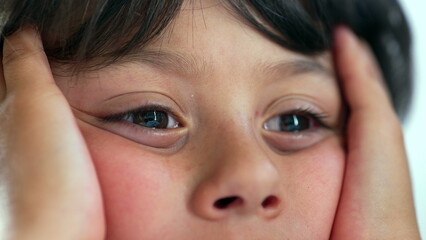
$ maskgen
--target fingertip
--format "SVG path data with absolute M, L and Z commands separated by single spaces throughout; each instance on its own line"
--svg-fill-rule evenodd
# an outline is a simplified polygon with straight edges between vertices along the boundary
M 369 45 L 358 38 L 356 34 L 349 28 L 341 25 L 336 27 L 334 31 L 334 57 L 338 75 L 342 88 L 343 92 L 351 110 L 370 110 L 374 111 L 385 108 L 391 109 L 390 102 L 379 66 L 375 57 Z
M 343 87 L 346 87 L 347 83 L 352 80 L 350 79 L 356 78 L 360 71 L 359 57 L 358 55 L 359 51 L 357 49 L 357 39 L 354 33 L 347 26 L 343 25 L 339 25 L 335 27 L 333 34 L 333 55 L 338 75 L 341 80 L 343 80 Z
M 32 89 L 41 84 L 47 84 L 51 85 L 53 78 L 48 59 L 44 51 L 42 42 L 38 29 L 32 25 L 27 24 L 9 36 L 5 38 L 3 50 L 3 57 L 2 62 L 4 78 L 8 92 L 27 89 Z
M 358 37 L 352 30 L 347 27 L 343 25 L 340 25 L 335 28 L 334 35 L 334 42 L 335 46 L 334 53 L 338 69 L 340 69 L 340 73 L 344 78 L 348 72 L 353 73 L 357 75 L 365 75 L 362 77 L 377 79 L 381 82 L 384 82 L 380 73 L 380 69 L 376 59 L 369 45 L 365 42 L 358 38 Z
M 30 52 L 35 51 L 39 52 L 39 51 L 43 50 L 43 46 L 41 38 L 39 32 L 35 26 L 31 24 L 25 24 L 16 31 L 4 39 L 3 54 L 3 64 L 6 64 L 15 54 L 19 54 L 22 52 Z
M 336 52 L 341 52 L 346 50 L 347 49 L 353 49 L 357 43 L 357 38 L 355 34 L 351 29 L 344 25 L 337 25 L 334 30 L 333 37 L 333 41 Z

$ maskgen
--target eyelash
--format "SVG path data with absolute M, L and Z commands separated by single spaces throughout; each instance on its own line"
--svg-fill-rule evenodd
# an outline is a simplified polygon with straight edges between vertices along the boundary
M 328 129 L 332 129 L 329 125 L 325 123 L 324 118 L 327 118 L 327 115 L 320 113 L 316 110 L 308 108 L 298 108 L 293 110 L 275 115 L 267 120 L 263 124 L 263 129 L 274 132 L 278 132 L 281 134 L 295 134 L 308 133 L 312 131 L 318 130 L 319 128 Z
M 319 113 L 316 111 L 310 108 L 299 108 L 289 112 L 281 114 L 279 115 L 296 114 L 309 117 L 310 118 L 319 124 L 319 126 L 328 129 L 332 129 L 332 127 L 325 122 L 324 119 L 327 119 L 329 116 L 327 114 L 323 113 Z
M 162 105 L 154 104 L 140 107 L 123 112 L 109 115 L 100 118 L 101 122 L 108 123 L 126 122 L 128 124 L 135 125 L 124 120 L 128 116 L 139 114 L 145 111 L 151 111 L 155 110 L 158 111 L 162 111 L 172 116 L 179 123 L 179 127 L 181 127 L 182 123 L 175 113 L 169 108 Z M 285 115 L 291 115 L 289 114 L 300 115 L 306 117 L 313 121 L 321 127 L 327 129 L 333 129 L 323 120 L 329 117 L 326 113 L 320 113 L 310 108 L 298 108 L 287 112 L 283 113 L 276 116 Z M 168 130 L 166 129 L 160 129 L 163 130 Z M 155 130 L 160 130 L 159 128 Z
M 167 107 L 162 105 L 152 104 L 153 105 L 149 105 L 140 107 L 123 112 L 104 116 L 99 118 L 101 122 L 107 123 L 128 122 L 124 120 L 125 117 L 130 115 L 134 115 L 147 111 L 154 111 L 152 110 L 160 111 L 164 112 L 176 119 L 179 123 L 179 127 L 181 127 L 181 122 L 179 118 L 171 109 Z

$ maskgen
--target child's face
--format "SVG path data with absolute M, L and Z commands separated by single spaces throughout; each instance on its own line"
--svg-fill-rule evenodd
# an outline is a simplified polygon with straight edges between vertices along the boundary
M 288 239 L 328 239 L 338 201 L 344 166 L 344 154 L 338 129 L 341 115 L 341 100 L 330 57 L 326 55 L 314 58 L 291 52 L 272 42 L 220 5 L 205 2 L 202 10 L 197 6 L 182 11 L 161 37 L 130 62 L 81 75 L 75 84 L 65 77 L 57 77 L 57 82 L 76 111 L 80 126 L 91 152 L 103 193 L 107 223 L 108 239 Z M 140 113 L 109 116 L 105 122 L 97 118 L 124 112 L 142 107 Z M 316 115 L 330 128 L 325 127 L 316 120 Z

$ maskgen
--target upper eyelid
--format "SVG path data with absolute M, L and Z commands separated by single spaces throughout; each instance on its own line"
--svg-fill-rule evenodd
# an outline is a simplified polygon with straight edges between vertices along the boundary
M 278 113 L 273 115 L 272 117 L 268 118 L 269 119 L 279 116 L 289 114 L 299 114 L 311 116 L 315 117 L 319 119 L 326 119 L 330 117 L 327 113 L 309 108 L 298 108 L 300 107 L 284 111 Z
M 134 111 L 144 106 L 154 106 L 162 108 L 172 113 L 176 116 L 183 116 L 188 115 L 187 109 L 181 105 L 174 99 L 169 95 L 162 92 L 156 91 L 133 91 L 115 95 L 104 100 L 102 104 L 107 108 L 111 108 L 112 105 L 116 112 L 124 112 L 120 109 L 131 109 L 126 112 Z M 115 112 L 104 112 L 97 115 L 102 116 L 110 115 Z M 181 113 L 183 114 L 176 114 Z
M 293 109 L 291 109 L 288 111 L 287 112 L 305 113 L 317 113 L 319 112 L 313 109 L 314 108 L 306 107 L 297 107 Z
M 263 115 L 268 115 L 268 113 L 276 113 L 276 115 L 292 111 L 303 110 L 308 110 L 315 113 L 326 113 L 325 106 L 322 106 L 322 102 L 317 99 L 301 94 L 294 94 L 285 96 L 274 99 L 265 107 L 263 111 Z
M 290 111 L 290 112 L 286 114 L 305 114 L 311 116 L 313 116 L 319 119 L 324 119 L 329 118 L 329 115 L 324 112 L 320 112 L 314 111 L 310 109 L 305 109 L 299 108 L 294 111 Z

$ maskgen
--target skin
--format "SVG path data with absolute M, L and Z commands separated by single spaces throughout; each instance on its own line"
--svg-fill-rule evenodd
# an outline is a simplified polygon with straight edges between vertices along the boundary
M 89 152 L 66 100 L 55 84 L 39 38 L 35 30 L 27 27 L 9 38 L 4 45 L 2 64 L 3 68 L 1 74 L 2 78 L 0 99 L 3 99 L 0 110 L 1 152 L 0 162 L 1 166 L 1 180 L 2 190 L 6 193 L 4 200 L 8 209 L 2 220 L 8 220 L 6 235 L 0 238 L 5 239 L 101 239 L 104 231 L 103 208 L 99 186 Z M 34 119 L 32 123 L 28 123 L 27 119 Z M 66 130 L 62 131 L 63 126 Z
M 420 239 L 414 208 L 406 152 L 404 146 L 403 132 L 398 117 L 392 108 L 390 98 L 384 88 L 384 82 L 377 63 L 368 47 L 358 40 L 352 32 L 344 27 L 340 27 L 335 30 L 335 51 L 336 65 L 339 70 L 339 75 L 342 80 L 344 91 L 351 110 L 347 128 L 347 143 L 346 172 L 339 206 L 333 230 L 332 239 Z M 353 64 L 349 69 L 348 64 Z
M 197 63 L 205 62 L 199 70 L 152 63 L 125 63 L 103 69 L 95 73 L 81 73 L 76 82 L 64 77 L 53 77 L 36 32 L 29 26 L 7 38 L 3 55 L 3 83 L 0 122 L 3 153 L 0 157 L 1 165 L 8 171 L 1 172 L 10 205 L 10 239 L 155 239 L 419 239 L 414 210 L 401 128 L 381 82 L 381 76 L 369 51 L 347 28 L 336 28 L 334 62 L 326 55 L 313 59 L 286 50 L 270 41 L 218 6 L 201 11 L 184 11 L 175 19 L 173 31 L 166 29 L 166 37 L 152 43 L 148 49 L 191 55 Z M 124 127 L 122 123 L 101 123 L 97 117 L 138 107 L 148 101 L 160 103 L 172 109 L 181 123 L 181 127 L 164 131 Z M 329 117 L 323 119 L 331 128 L 316 127 L 304 133 L 284 133 L 264 129 L 264 124 L 271 118 L 302 106 L 319 109 Z M 342 103 L 337 82 L 333 74 L 333 63 L 341 80 L 342 90 L 351 111 L 344 141 L 340 129 Z M 300 73 L 289 63 L 274 69 L 264 67 L 297 60 L 314 61 L 324 70 Z M 225 208 L 215 208 L 214 202 L 231 195 L 239 198 Z M 205 26 L 193 27 L 192 20 L 197 23 L 205 20 Z M 348 143 L 345 152 L 342 141 Z

